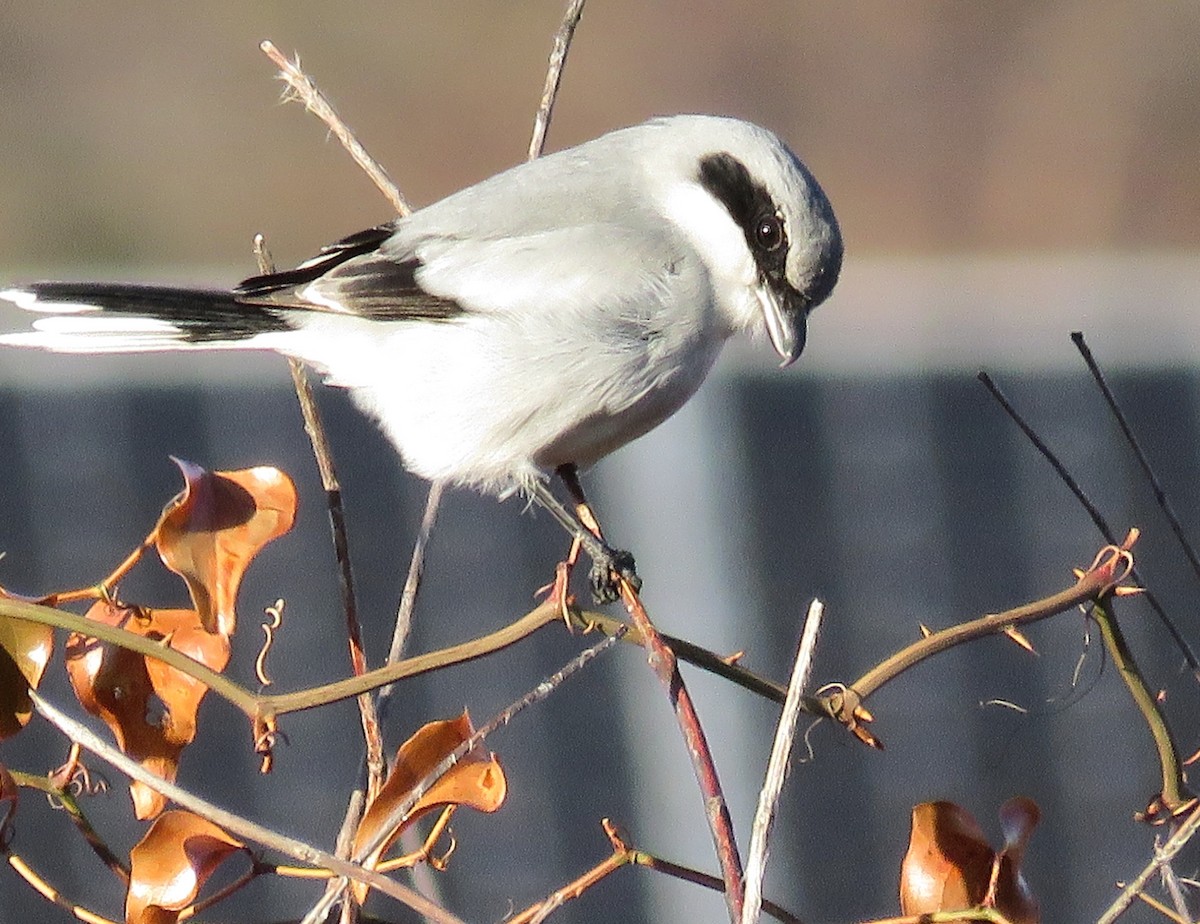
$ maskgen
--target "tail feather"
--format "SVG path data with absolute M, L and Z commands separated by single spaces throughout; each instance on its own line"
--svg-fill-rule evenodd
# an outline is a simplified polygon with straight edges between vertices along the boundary
M 0 335 L 0 345 L 40 348 L 60 352 L 135 352 L 180 349 L 207 349 L 251 346 L 250 340 L 262 334 L 290 329 L 281 310 L 239 302 L 234 292 L 173 287 L 99 283 L 67 283 L 49 282 L 0 291 L 0 297 L 20 308 L 45 315 L 34 322 L 32 331 Z

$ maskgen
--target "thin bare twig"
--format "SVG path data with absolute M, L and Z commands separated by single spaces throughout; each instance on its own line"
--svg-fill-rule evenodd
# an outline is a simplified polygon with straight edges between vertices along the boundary
M 462 924 L 458 918 L 407 887 L 387 877 L 293 838 L 287 837 L 218 807 L 149 771 L 95 734 L 83 724 L 71 718 L 46 701 L 35 690 L 27 692 L 36 711 L 69 738 L 131 778 L 139 781 L 184 808 L 201 816 L 241 839 L 254 842 L 313 866 L 324 868 L 377 889 L 439 924 Z
M 410 214 L 412 209 L 386 171 L 365 149 L 353 135 L 337 115 L 332 106 L 310 78 L 300 70 L 298 58 L 294 61 L 288 60 L 269 39 L 260 42 L 260 49 L 279 69 L 281 78 L 287 83 L 291 93 L 328 126 L 330 130 L 401 216 Z
M 395 620 L 392 639 L 386 663 L 393 664 L 402 658 L 411 629 L 412 618 L 424 571 L 427 548 L 436 523 L 445 486 L 444 482 L 435 481 L 430 483 L 425 506 L 417 538 L 414 544 L 409 568 Z M 378 692 L 378 707 L 381 716 L 386 716 L 395 684 L 388 684 Z
M 1194 920 L 1187 905 L 1187 900 L 1180 881 L 1169 862 L 1164 862 L 1161 868 L 1162 879 L 1175 907 L 1174 919 L 1189 924 L 1193 924 Z
M 535 122 L 528 155 L 529 160 L 537 159 L 543 152 L 554 105 L 560 86 L 562 73 L 575 31 L 582 15 L 585 0 L 569 0 L 559 29 L 555 36 L 553 48 L 550 56 L 542 98 L 535 117 Z
M 340 485 L 327 436 L 303 363 L 289 356 L 288 364 L 298 402 L 323 485 L 337 565 L 352 673 L 361 677 L 368 669 L 357 608 L 346 523 Z M 343 820 L 342 832 L 357 825 L 365 799 L 372 798 L 380 790 L 386 771 L 381 725 L 374 697 L 367 691 L 356 698 L 365 745 L 366 791 L 357 788 L 352 791 Z M 260 273 L 269 275 L 276 267 L 260 233 L 254 240 L 254 250 Z M 349 856 L 349 842 L 340 836 L 335 854 L 343 859 Z M 357 912 L 355 908 L 347 912 L 352 916 Z M 327 886 L 326 897 L 332 890 Z
M 1086 511 L 1099 532 L 1112 545 L 1118 544 L 1118 540 L 1103 516 L 1056 455 L 1023 418 L 987 373 L 979 372 L 978 378 L 1008 415 L 1022 431 L 1041 455 L 1045 458 Z M 1145 589 L 1144 597 L 1168 631 L 1194 673 L 1200 673 L 1200 661 L 1155 596 L 1135 569 L 1133 579 Z
M 759 920 L 763 901 L 762 887 L 765 876 L 769 837 L 786 774 L 798 720 L 802 710 L 804 691 L 808 684 L 824 609 L 820 600 L 813 599 L 807 614 L 783 709 L 777 726 L 764 783 L 760 794 L 754 819 L 745 875 L 745 901 L 742 912 L 741 924 L 755 924 Z
M 1172 530 L 1196 576 L 1200 579 L 1200 561 L 1183 528 L 1164 489 L 1107 382 L 1105 377 L 1086 342 L 1082 332 L 1072 332 L 1071 338 L 1089 369 L 1125 438 L 1152 487 L 1156 501 L 1166 517 Z

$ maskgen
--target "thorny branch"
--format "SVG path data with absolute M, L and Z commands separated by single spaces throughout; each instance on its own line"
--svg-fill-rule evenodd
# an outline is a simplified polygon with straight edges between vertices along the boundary
M 1121 547 L 1109 546 L 1102 549 L 1091 569 L 1081 574 L 1074 585 L 1048 597 L 999 613 L 986 615 L 931 634 L 885 659 L 849 685 L 838 685 L 826 691 L 820 698 L 824 702 L 825 714 L 843 724 L 865 743 L 878 748 L 882 745 L 865 726 L 872 718 L 861 704 L 881 687 L 928 658 L 961 644 L 1015 627 L 1041 620 L 1103 597 L 1111 592 L 1128 576 L 1132 559 L 1128 553 L 1137 537 L 1137 531 L 1132 531 Z

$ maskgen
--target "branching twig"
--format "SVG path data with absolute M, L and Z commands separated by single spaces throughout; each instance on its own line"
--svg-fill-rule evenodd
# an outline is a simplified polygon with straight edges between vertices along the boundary
M 760 794 L 754 819 L 745 877 L 745 901 L 740 924 L 755 924 L 759 919 L 763 897 L 762 890 L 765 874 L 769 836 L 788 766 L 797 722 L 802 709 L 802 695 L 810 677 L 817 639 L 824 612 L 822 603 L 814 598 L 807 614 L 783 709 L 777 726 L 764 783 Z
M 124 884 L 128 884 L 130 876 L 128 867 L 107 844 L 92 825 L 73 794 L 65 789 L 55 784 L 50 778 L 11 770 L 10 774 L 18 785 L 37 789 L 45 793 L 54 805 L 66 813 L 80 834 L 96 855 Z
M 545 899 L 508 920 L 505 924 L 534 924 L 543 915 L 582 895 L 586 890 L 617 870 L 629 865 L 641 866 L 714 891 L 723 891 L 724 884 L 721 878 L 670 862 L 639 849 L 629 846 L 627 837 L 610 819 L 603 819 L 602 826 L 613 848 L 612 854 L 582 875 L 553 893 Z M 802 924 L 801 920 L 773 902 L 765 900 L 761 903 L 763 911 L 785 924 Z
M 864 726 L 871 718 L 860 705 L 881 687 L 929 657 L 975 639 L 1002 632 L 1006 629 L 1044 619 L 1101 597 L 1129 575 L 1127 560 L 1121 553 L 1128 551 L 1137 535 L 1132 532 L 1122 547 L 1110 546 L 1102 551 L 1105 555 L 1071 587 L 1039 600 L 998 613 L 991 614 L 932 633 L 882 661 L 848 686 L 839 686 L 820 697 L 826 703 L 826 714 L 843 724 L 864 742 L 877 747 L 882 746 Z
M 1163 864 L 1171 861 L 1200 829 L 1200 805 L 1191 813 L 1172 836 L 1160 847 L 1156 849 L 1154 858 L 1150 862 L 1134 880 L 1130 881 L 1128 885 L 1098 920 L 1096 924 L 1113 924 L 1128 908 Z
M 339 576 L 339 582 L 348 641 L 352 673 L 358 677 L 367 672 L 367 663 L 357 611 L 357 604 L 350 558 L 348 536 L 340 485 L 327 435 L 303 363 L 289 356 L 288 363 L 294 388 L 323 486 Z M 382 737 L 378 715 L 372 697 L 364 693 L 357 698 L 365 742 L 369 794 L 373 795 L 381 784 L 385 771 Z M 260 273 L 265 275 L 274 272 L 275 267 L 262 234 L 257 234 L 254 240 L 254 250 Z
M 367 671 L 367 663 L 357 616 L 341 492 L 328 443 L 304 368 L 298 361 L 289 358 L 289 365 L 323 483 L 333 532 L 349 640 L 353 673 L 360 676 Z M 279 68 L 282 77 L 307 108 L 321 119 L 401 216 L 410 214 L 410 207 L 386 171 L 365 149 L 309 77 L 300 70 L 299 61 L 289 62 L 268 39 L 261 44 L 261 49 Z M 358 699 L 366 746 L 365 763 L 367 773 L 366 800 L 374 798 L 382 784 L 386 768 L 378 708 L 374 697 L 364 692 Z M 352 795 L 343 824 L 343 830 L 358 819 L 355 805 L 361 801 Z M 270 272 L 269 260 L 260 255 L 260 268 L 263 273 Z M 347 906 L 342 917 L 353 916 L 353 911 Z
M 285 836 L 218 807 L 144 769 L 141 765 L 101 739 L 85 726 L 51 705 L 31 689 L 29 695 L 37 712 L 70 739 L 127 775 L 149 787 L 182 807 L 203 817 L 240 839 L 255 842 L 305 863 L 329 869 L 338 874 L 361 882 L 386 894 L 439 924 L 461 924 L 458 918 L 407 887 L 373 871 L 342 859 L 296 839 Z

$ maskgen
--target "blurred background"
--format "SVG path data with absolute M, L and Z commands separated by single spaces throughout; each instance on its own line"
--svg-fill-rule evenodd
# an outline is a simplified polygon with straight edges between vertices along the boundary
M 636 553 L 650 611 L 662 629 L 724 653 L 745 649 L 747 666 L 783 681 L 812 596 L 828 607 L 815 681 L 847 681 L 930 628 L 1009 607 L 1063 588 L 1103 542 L 1077 504 L 974 378 L 988 368 L 1118 529 L 1142 526 L 1141 571 L 1193 645 L 1200 646 L 1196 583 L 1067 335 L 1081 329 L 1110 376 L 1188 532 L 1197 526 L 1197 290 L 1200 280 L 1200 10 L 1194 4 L 1097 2 L 703 3 L 591 0 L 575 40 L 548 143 L 558 149 L 658 113 L 732 113 L 772 128 L 791 143 L 830 194 L 848 242 L 837 293 L 813 318 L 804 360 L 782 374 L 764 344 L 736 346 L 690 406 L 658 430 L 600 464 L 586 480 L 612 539 Z M 390 217 L 387 204 L 312 116 L 286 105 L 258 42 L 267 37 L 300 60 L 415 204 L 427 203 L 523 159 L 562 2 L 85 4 L 47 0 L 0 9 L 0 281 L 93 277 L 228 285 L 253 272 L 250 237 L 262 231 L 281 267 L 300 261 L 326 242 Z M 1158 787 L 1151 741 L 1086 620 L 1068 613 L 1030 629 L 1038 657 L 992 639 L 925 663 L 870 701 L 886 751 L 871 753 L 825 725 L 810 734 L 811 756 L 794 764 L 774 837 L 766 894 L 808 921 L 851 921 L 892 914 L 912 804 L 946 797 L 963 803 L 998 840 L 995 808 L 1018 792 L 1035 797 L 1045 813 L 1026 865 L 1048 921 L 1094 919 L 1151 855 L 1156 833 L 1132 819 Z M 273 357 L 73 358 L 0 352 L 0 585 L 31 593 L 96 581 L 141 540 L 179 484 L 169 453 L 221 470 L 268 462 L 292 472 L 303 496 L 297 531 L 267 549 L 243 585 L 237 675 L 249 679 L 261 608 L 284 596 L 289 613 L 272 672 L 286 690 L 346 674 L 334 570 L 319 487 L 283 362 Z M 509 772 L 510 801 L 496 817 L 457 816 L 458 851 L 439 882 L 446 905 L 469 921 L 497 921 L 554 890 L 608 853 L 598 821 L 612 816 L 644 850 L 715 873 L 700 799 L 668 706 L 637 650 L 612 652 L 489 741 Z M 275 774 L 259 779 L 241 718 L 216 701 L 179 779 L 223 805 L 329 847 L 360 761 L 357 714 L 351 704 L 289 718 Z M 548 518 L 459 491 L 446 499 L 411 649 L 419 652 L 498 628 L 526 611 L 566 545 Z M 339 393 L 321 392 L 341 472 L 370 657 L 381 662 L 425 491 Z M 588 641 L 551 629 L 497 657 L 405 685 L 386 727 L 392 748 L 424 722 L 466 708 L 481 722 L 552 672 Z M 728 684 L 687 671 L 744 841 L 778 709 Z M 623 870 L 554 917 L 567 921 L 723 921 L 722 898 L 639 869 Z M 71 899 L 120 918 L 116 885 L 60 817 L 25 797 L 13 845 Z M 1143 601 L 1119 611 L 1150 685 L 1161 689 L 1183 751 L 1197 746 L 1197 691 L 1180 654 Z M 302 914 L 316 888 L 255 884 L 245 902 L 211 919 L 268 922 Z M 43 773 L 64 757 L 55 737 L 36 725 L 0 746 L 0 763 Z M 136 840 L 120 778 L 86 808 L 118 849 Z M 66 920 L 9 872 L 0 877 L 0 920 Z M 122 588 L 126 597 L 181 604 L 183 587 L 148 564 Z M 51 699 L 67 702 L 66 684 L 50 682 Z M 1195 873 L 1194 847 L 1175 869 Z

